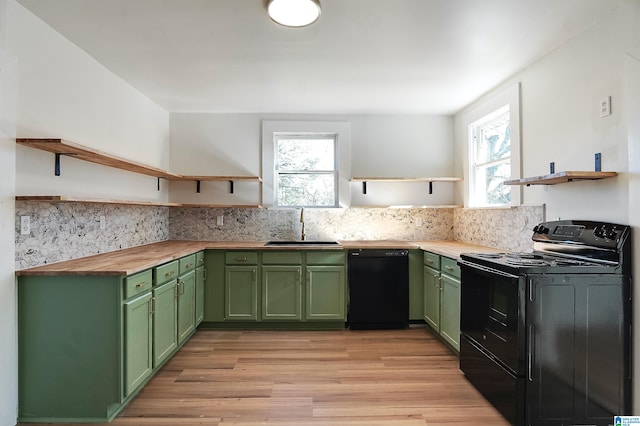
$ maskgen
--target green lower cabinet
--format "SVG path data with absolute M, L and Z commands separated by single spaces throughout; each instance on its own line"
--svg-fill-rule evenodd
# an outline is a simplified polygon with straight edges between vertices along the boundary
M 440 327 L 440 333 L 443 339 L 449 343 L 454 348 L 459 351 L 460 341 L 460 280 L 456 278 L 443 273 L 441 276 L 442 288 L 442 307 Z
M 151 291 L 124 303 L 124 315 L 125 319 L 124 338 L 125 351 L 124 349 L 125 383 L 124 396 L 127 397 L 143 383 L 151 374 L 153 370 L 153 327 L 151 303 L 152 295 Z
M 306 272 L 307 276 L 306 283 L 306 313 L 305 318 L 308 320 L 334 320 L 345 321 L 345 299 L 346 287 L 345 270 L 344 266 L 306 266 Z
M 301 281 L 302 267 L 293 265 L 282 266 L 264 265 L 261 272 L 262 282 L 261 294 L 262 296 L 262 304 L 261 317 L 263 320 L 296 321 L 302 320 Z
M 423 294 L 424 298 L 424 321 L 433 328 L 436 332 L 440 332 L 440 284 L 440 272 L 430 267 L 425 266 L 423 280 L 424 290 Z
M 225 292 L 224 296 L 225 300 L 225 320 L 254 321 L 258 320 L 258 307 L 257 266 L 253 265 L 249 266 L 225 266 Z
M 177 280 L 174 280 L 153 289 L 153 296 L 154 300 L 153 307 L 153 352 L 154 356 L 153 363 L 154 367 L 161 365 L 177 348 L 178 344 L 177 337 L 177 323 L 178 319 L 177 302 Z
M 204 266 L 196 267 L 195 274 L 195 317 L 195 325 L 196 327 L 203 321 L 205 312 L 205 290 L 206 274 L 206 270 Z
M 177 325 L 178 345 L 182 344 L 195 330 L 195 271 L 192 271 L 178 277 L 177 300 Z

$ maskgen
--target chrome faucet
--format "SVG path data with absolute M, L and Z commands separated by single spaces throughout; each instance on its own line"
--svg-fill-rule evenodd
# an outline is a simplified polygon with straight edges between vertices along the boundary
M 301 241 L 304 241 L 305 239 L 305 232 L 304 213 L 304 208 L 301 208 L 300 217 L 300 223 L 302 224 L 301 233 Z

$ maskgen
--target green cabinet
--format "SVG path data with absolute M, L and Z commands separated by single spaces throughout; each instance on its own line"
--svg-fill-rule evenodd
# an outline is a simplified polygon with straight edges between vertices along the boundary
M 225 320 L 248 321 L 256 321 L 258 318 L 258 306 L 257 265 L 251 265 L 249 266 L 225 266 L 225 291 L 224 295 L 225 303 Z
M 424 294 L 423 271 L 423 251 L 418 249 L 409 250 L 409 320 L 417 322 L 424 320 Z
M 198 266 L 195 271 L 195 324 L 196 328 L 204 319 L 205 307 L 205 296 L 206 270 L 205 266 Z
M 306 314 L 305 318 L 310 321 L 324 321 L 328 320 L 345 321 L 345 293 L 346 291 L 345 266 L 332 266 L 306 265 Z
M 424 290 L 424 318 L 426 323 L 447 343 L 455 350 L 459 352 L 460 332 L 460 270 L 456 260 L 429 252 L 424 252 L 424 274 L 423 278 Z
M 152 293 L 148 291 L 129 301 L 124 302 L 124 357 L 125 383 L 124 396 L 127 397 L 143 383 L 151 374 L 153 370 L 153 327 L 151 303 Z
M 265 326 L 274 326 L 278 323 L 293 324 L 315 323 L 320 327 L 322 322 L 337 324 L 345 321 L 346 279 L 346 253 L 341 250 L 267 250 L 251 252 L 234 250 L 225 252 L 215 251 L 207 254 L 207 267 L 214 271 L 208 274 L 205 292 L 205 321 L 211 323 L 225 322 L 232 326 L 236 322 L 264 322 Z M 215 270 L 224 267 L 224 276 Z M 224 303 L 217 302 L 223 298 Z
M 153 289 L 153 362 L 155 368 L 160 365 L 178 348 L 177 331 L 177 279 L 173 279 Z
M 179 276 L 177 284 L 177 325 L 178 345 L 182 344 L 195 330 L 195 271 L 192 270 Z
M 195 274 L 196 256 L 191 255 L 129 276 L 93 275 L 22 275 L 18 277 L 19 422 L 40 423 L 103 423 L 113 419 L 167 359 L 178 350 L 178 326 L 182 344 L 195 331 Z

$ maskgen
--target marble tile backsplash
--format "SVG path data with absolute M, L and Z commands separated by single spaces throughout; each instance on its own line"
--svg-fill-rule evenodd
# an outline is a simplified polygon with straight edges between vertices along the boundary
M 304 209 L 305 238 L 309 240 L 398 240 L 411 241 L 445 239 L 453 239 L 453 209 L 447 208 L 421 209 L 352 208 L 348 209 Z M 187 240 L 215 240 L 220 241 L 265 240 L 299 240 L 301 236 L 300 209 L 280 210 L 272 209 L 192 208 L 171 208 L 169 215 L 170 239 Z M 217 219 L 221 215 L 224 225 L 217 225 Z
M 301 237 L 300 209 L 192 208 L 139 206 L 81 203 L 58 203 L 17 201 L 16 206 L 16 261 L 16 270 L 170 239 L 228 241 L 297 240 Z M 506 209 L 420 208 L 390 209 L 386 208 L 312 209 L 304 210 L 305 236 L 307 240 L 395 240 L 408 241 L 453 240 L 499 248 L 508 251 L 528 251 L 532 250 L 531 233 L 533 226 L 543 221 L 544 206 L 526 206 Z M 31 234 L 20 236 L 20 218 L 23 214 L 31 217 Z M 105 217 L 105 230 L 100 230 L 100 215 Z M 222 217 L 223 225 L 217 225 L 218 217 Z
M 544 206 L 522 206 L 504 209 L 475 209 L 455 208 L 453 226 L 454 232 L 454 239 L 463 242 L 493 247 L 512 252 L 528 252 L 533 250 L 533 243 L 531 239 L 533 227 L 544 221 Z
M 16 253 L 15 268 L 21 269 L 150 243 L 168 239 L 168 207 L 159 207 L 82 203 L 59 203 L 16 201 L 16 230 L 15 245 Z M 30 216 L 31 230 L 30 235 L 20 235 L 20 219 L 22 215 Z M 100 216 L 104 216 L 105 230 L 100 230 Z

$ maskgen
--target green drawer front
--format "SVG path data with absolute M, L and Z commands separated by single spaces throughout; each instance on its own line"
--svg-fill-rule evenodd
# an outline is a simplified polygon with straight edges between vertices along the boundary
M 196 264 L 196 256 L 197 255 L 193 254 L 192 255 L 186 256 L 180 259 L 179 260 L 179 273 L 181 274 L 190 270 L 194 269 Z
M 441 259 L 441 272 L 445 273 L 448 275 L 458 278 L 460 278 L 460 269 L 458 265 L 456 260 L 443 256 Z
M 326 251 L 314 252 L 309 251 L 311 252 L 307 252 L 307 264 L 312 265 L 344 265 L 346 262 L 346 255 L 344 251 Z
M 179 263 L 177 260 L 162 265 L 154 268 L 153 271 L 154 281 L 154 285 L 159 285 L 177 277 L 179 272 Z
M 149 290 L 152 288 L 152 270 L 148 270 L 143 272 L 142 272 L 129 276 L 125 278 L 125 298 L 129 298 Z
M 225 252 L 225 263 L 231 265 L 253 265 L 257 264 L 258 255 L 257 252 L 246 252 L 239 251 L 235 252 Z
M 435 269 L 439 269 L 440 267 L 440 256 L 436 254 L 429 252 L 424 252 L 424 264 L 431 267 Z
M 289 264 L 300 265 L 302 262 L 302 256 L 300 252 L 269 251 L 265 251 L 262 255 L 262 264 L 275 264 L 284 265 Z
M 205 262 L 205 258 L 204 251 L 200 251 L 195 254 L 196 258 L 196 267 L 203 266 Z

